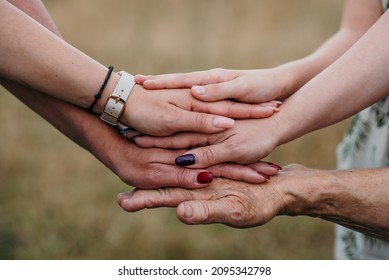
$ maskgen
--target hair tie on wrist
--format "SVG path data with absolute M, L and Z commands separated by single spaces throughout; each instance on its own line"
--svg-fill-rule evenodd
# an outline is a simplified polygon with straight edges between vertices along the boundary
M 95 106 L 99 99 L 101 99 L 102 93 L 104 90 L 113 71 L 114 66 L 109 66 L 108 68 L 108 72 L 106 77 L 98 93 L 94 96 L 94 100 L 87 110 L 88 112 L 92 112 L 94 107 Z

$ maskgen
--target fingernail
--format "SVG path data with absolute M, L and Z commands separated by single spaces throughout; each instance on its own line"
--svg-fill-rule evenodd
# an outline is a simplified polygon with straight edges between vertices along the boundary
M 268 162 L 264 162 L 271 167 L 272 167 L 278 170 L 282 170 L 282 167 L 274 163 Z
M 126 201 L 131 200 L 129 199 L 133 196 L 133 192 L 127 192 L 123 193 L 119 193 L 117 197 L 117 199 L 123 202 Z
M 234 124 L 234 120 L 229 118 L 221 117 L 215 117 L 213 121 L 213 123 L 214 127 L 219 128 L 229 128 L 233 126 Z
M 275 103 L 278 105 L 282 105 L 284 103 L 282 101 L 276 100 L 271 101 Z
M 127 198 L 123 200 L 122 204 L 126 204 L 131 200 Z
M 132 128 L 125 128 L 120 130 L 119 129 L 118 133 L 126 137 L 128 133 L 136 131 Z
M 135 136 L 134 136 L 128 139 L 129 142 L 134 143 L 135 143 L 135 140 L 139 137 L 145 136 L 143 135 L 137 135 Z
M 178 166 L 187 166 L 195 164 L 196 160 L 195 156 L 192 154 L 187 154 L 180 156 L 175 159 L 175 164 Z
M 192 89 L 195 93 L 201 95 L 205 95 L 205 87 L 201 86 L 193 86 Z
M 187 218 L 192 218 L 193 214 L 193 209 L 190 205 L 186 203 L 185 205 L 184 203 L 184 216 Z
M 213 180 L 213 173 L 211 172 L 200 172 L 197 176 L 197 182 L 203 184 L 207 184 L 212 182 Z
M 257 173 L 261 175 L 262 177 L 263 175 L 263 178 L 267 179 L 265 180 L 270 180 L 271 178 L 271 177 L 261 172 L 257 171 Z
M 279 112 L 281 110 L 279 108 L 271 106 L 265 106 L 265 108 L 269 108 L 276 112 Z
M 146 80 L 146 82 L 145 80 L 143 84 L 145 85 L 150 84 L 148 85 L 153 84 L 156 82 L 153 80 Z

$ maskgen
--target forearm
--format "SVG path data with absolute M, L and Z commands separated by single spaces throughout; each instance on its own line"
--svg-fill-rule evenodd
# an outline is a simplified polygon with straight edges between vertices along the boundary
M 387 96 L 389 87 L 387 66 L 389 62 L 389 37 L 386 32 L 389 25 L 389 15 L 387 12 L 356 44 L 339 59 L 304 86 L 284 103 L 281 111 L 268 120 L 273 127 L 277 127 L 276 136 L 278 144 L 286 143 L 307 133 L 333 124 L 347 118 Z
M 98 138 L 102 139 L 109 138 L 109 133 L 114 130 L 103 123 L 95 116 L 82 109 L 68 103 L 56 99 L 17 84 L 7 80 L 3 80 L 2 85 L 21 101 L 31 109 L 37 113 L 50 123 L 65 135 L 71 139 L 82 147 L 91 152 L 97 157 L 101 159 L 98 154 L 100 149 L 97 146 L 99 141 L 94 140 Z M 105 142 L 103 140 L 99 142 Z
M 107 73 L 107 68 L 91 58 L 76 49 L 67 43 L 21 11 L 6 1 L 0 1 L 1 9 L 0 23 L 2 39 L 0 42 L 0 49 L 3 54 L 0 59 L 0 75 L 4 78 L 27 86 L 82 107 L 86 108 L 93 102 L 93 97 L 98 91 Z M 114 73 L 108 83 L 104 93 L 103 100 L 107 97 L 109 92 L 111 92 L 119 77 Z M 96 107 L 97 112 L 102 112 L 102 104 L 105 102 L 99 102 Z M 49 27 L 54 25 L 45 25 Z
M 339 58 L 374 24 L 382 14 L 382 10 L 379 1 L 360 1 L 350 0 L 345 3 L 341 24 L 338 31 L 314 52 L 306 57 L 288 63 L 277 67 L 278 71 L 288 78 L 284 92 L 282 97 L 285 98 L 294 93 L 305 84 Z
M 383 168 L 381 169 L 341 170 L 327 171 L 312 171 L 308 172 L 311 176 L 301 176 L 302 180 L 286 191 L 286 203 L 287 215 L 304 215 L 321 218 L 344 226 L 369 235 L 389 241 L 389 168 Z
M 1 84 L 26 105 L 36 112 L 49 122 L 65 135 L 84 148 L 91 152 L 111 169 L 114 170 L 114 165 L 111 159 L 107 158 L 107 153 L 104 153 L 104 145 L 99 146 L 99 144 L 104 143 L 106 138 L 110 141 L 116 141 L 116 134 L 113 138 L 114 130 L 103 123 L 96 117 L 82 109 L 44 94 L 37 91 L 15 83 L 9 80 L 2 79 Z M 38 22 L 60 37 L 59 32 L 46 9 L 40 0 L 31 1 L 17 0 L 8 1 L 19 9 L 32 17 Z M 95 141 L 98 137 L 102 141 Z

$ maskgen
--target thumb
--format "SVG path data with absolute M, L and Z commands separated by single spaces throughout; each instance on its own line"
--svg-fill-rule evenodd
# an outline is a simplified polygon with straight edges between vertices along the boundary
M 189 201 L 181 203 L 177 208 L 177 216 L 183 223 L 192 225 L 197 224 L 225 223 L 228 218 L 226 215 L 226 210 L 228 206 L 220 200 L 207 200 L 209 201 L 201 200 L 197 200 L 195 201 Z

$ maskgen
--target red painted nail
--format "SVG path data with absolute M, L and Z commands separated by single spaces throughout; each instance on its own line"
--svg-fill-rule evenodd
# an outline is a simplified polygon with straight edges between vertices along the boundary
M 271 177 L 261 172 L 257 171 L 258 173 L 259 174 L 265 178 L 266 180 L 270 180 L 271 178 Z
M 282 170 L 282 167 L 274 163 L 268 162 L 264 162 L 271 167 L 276 168 L 274 169 Z
M 197 182 L 203 184 L 207 184 L 212 182 L 213 180 L 213 173 L 211 172 L 200 172 L 197 176 Z

